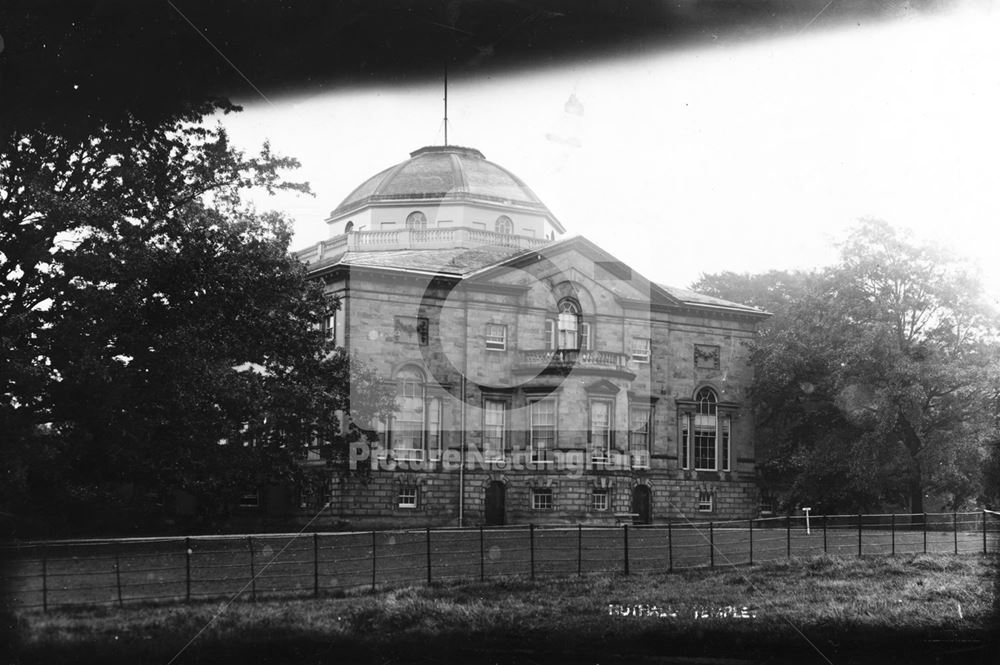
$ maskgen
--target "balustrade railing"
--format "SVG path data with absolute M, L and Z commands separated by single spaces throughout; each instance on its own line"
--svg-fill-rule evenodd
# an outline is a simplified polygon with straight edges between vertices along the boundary
M 525 367 L 544 367 L 548 366 L 563 367 L 583 366 L 622 370 L 626 370 L 629 358 L 626 354 L 600 350 L 554 349 L 542 349 L 538 350 L 519 350 L 518 364 Z

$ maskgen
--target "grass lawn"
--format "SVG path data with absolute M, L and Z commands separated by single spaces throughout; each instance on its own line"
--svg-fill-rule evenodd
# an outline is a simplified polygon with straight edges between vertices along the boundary
M 245 602 L 181 605 L 67 610 L 47 613 L 21 609 L 10 618 L 16 625 L 14 661 L 20 663 L 170 663 L 190 663 L 498 663 L 753 662 L 784 663 L 986 663 L 981 646 L 995 626 L 997 559 L 980 556 L 905 555 L 888 557 L 794 559 L 749 567 L 702 569 L 673 574 L 583 576 L 531 581 L 523 578 L 390 589 L 379 592 L 313 600 Z

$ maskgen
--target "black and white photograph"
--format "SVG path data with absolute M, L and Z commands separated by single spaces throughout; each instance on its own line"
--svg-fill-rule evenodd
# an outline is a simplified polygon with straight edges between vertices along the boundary
M 716 665 L 982 665 L 1000 663 L 1000 8 L 991 0 L 8 0 L 0 8 L 0 648 L 2 664 Z

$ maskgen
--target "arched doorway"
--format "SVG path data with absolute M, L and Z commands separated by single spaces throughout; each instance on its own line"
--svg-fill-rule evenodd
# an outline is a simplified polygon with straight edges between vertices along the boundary
M 641 484 L 634 487 L 632 493 L 632 499 L 631 512 L 635 514 L 635 523 L 642 524 L 648 524 L 652 523 L 652 505 L 650 487 Z
M 485 517 L 485 524 L 488 526 L 499 526 L 505 524 L 505 483 L 498 481 L 491 481 L 487 487 L 485 497 L 485 505 L 484 509 Z

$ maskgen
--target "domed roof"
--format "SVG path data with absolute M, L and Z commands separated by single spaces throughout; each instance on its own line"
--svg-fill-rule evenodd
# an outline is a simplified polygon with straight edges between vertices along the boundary
M 410 158 L 371 177 L 349 194 L 330 216 L 334 217 L 371 203 L 412 199 L 433 199 L 460 200 L 527 209 L 555 219 L 546 207 L 523 181 L 504 168 L 485 159 L 484 155 L 476 149 L 449 145 L 424 147 L 411 153 Z

